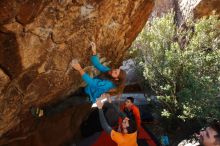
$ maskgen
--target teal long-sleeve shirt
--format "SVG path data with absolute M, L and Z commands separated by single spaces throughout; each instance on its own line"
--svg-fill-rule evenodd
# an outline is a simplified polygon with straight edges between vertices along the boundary
M 86 73 L 85 72 L 82 76 L 82 78 L 87 84 L 85 88 L 85 93 L 89 96 L 92 103 L 95 103 L 97 98 L 99 98 L 102 94 L 107 92 L 111 89 L 115 88 L 115 86 L 113 82 L 112 81 L 98 78 L 99 77 L 92 78 Z M 90 58 L 93 65 L 93 66 L 101 72 L 107 72 L 111 69 L 101 64 L 99 60 L 98 56 L 94 55 Z

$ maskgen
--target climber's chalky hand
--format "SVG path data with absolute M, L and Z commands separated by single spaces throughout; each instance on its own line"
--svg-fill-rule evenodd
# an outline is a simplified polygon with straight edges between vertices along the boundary
M 76 64 L 72 64 L 72 66 L 75 70 L 79 71 L 83 69 L 82 68 L 80 64 L 78 63 L 74 63 Z
M 93 42 L 90 43 L 93 55 L 96 55 L 96 44 Z
M 102 104 L 101 99 L 98 99 L 96 103 L 98 108 L 98 109 L 102 109 L 103 105 L 103 102 Z

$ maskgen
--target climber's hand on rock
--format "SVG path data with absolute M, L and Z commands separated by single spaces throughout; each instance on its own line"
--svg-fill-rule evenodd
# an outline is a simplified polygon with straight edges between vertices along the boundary
M 90 43 L 93 55 L 96 55 L 96 44 L 93 42 Z
M 76 63 L 72 65 L 73 68 L 78 71 L 82 70 L 82 68 L 80 64 L 78 63 Z

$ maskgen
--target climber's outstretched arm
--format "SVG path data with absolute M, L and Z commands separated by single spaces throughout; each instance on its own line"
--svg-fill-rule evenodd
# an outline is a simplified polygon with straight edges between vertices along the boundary
M 106 101 L 105 106 L 109 107 L 113 107 L 114 109 L 119 115 L 122 119 L 126 118 L 126 114 L 125 113 L 120 111 L 118 107 L 114 104 L 112 103 L 107 102 Z
M 95 86 L 96 88 L 97 84 L 97 81 L 90 77 L 82 68 L 79 63 L 76 63 L 71 66 L 76 70 L 79 71 L 79 72 L 82 77 L 82 78 L 87 84 L 91 86 Z
M 99 116 L 101 125 L 104 130 L 110 135 L 112 130 L 112 129 L 109 125 L 106 120 L 103 112 L 102 109 L 99 109 Z
M 101 64 L 96 52 L 96 44 L 93 42 L 91 42 L 91 45 L 93 56 L 92 55 L 90 59 L 94 67 L 101 72 L 106 72 L 110 71 L 110 68 L 106 66 L 105 66 L 102 64 Z
M 79 71 L 79 72 L 82 77 L 85 73 L 85 71 L 84 71 L 79 63 L 74 63 L 73 65 L 72 63 L 72 66 L 75 70 Z
M 112 130 L 112 129 L 107 122 L 103 112 L 102 110 L 103 104 L 101 101 L 102 100 L 98 100 L 96 103 L 99 110 L 99 116 L 101 125 L 104 130 L 110 135 Z

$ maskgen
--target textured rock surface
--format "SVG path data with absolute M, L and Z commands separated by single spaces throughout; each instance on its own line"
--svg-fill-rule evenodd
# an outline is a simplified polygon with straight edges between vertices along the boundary
M 43 138 L 45 131 L 51 131 L 53 134 L 54 127 L 62 127 L 62 117 L 64 113 L 60 114 L 55 118 L 42 120 L 42 124 L 37 124 L 36 121 L 29 113 L 29 107 L 34 106 L 43 106 L 55 103 L 57 102 L 76 90 L 82 82 L 78 73 L 72 70 L 68 71 L 69 62 L 74 58 L 79 59 L 83 67 L 90 68 L 89 57 L 91 53 L 89 49 L 89 41 L 95 41 L 101 55 L 112 61 L 112 66 L 118 66 L 122 61 L 127 49 L 140 31 L 144 25 L 152 11 L 154 4 L 153 0 L 110 0 L 106 1 L 100 0 L 7 0 L 1 0 L 0 3 L 0 99 L 0 144 L 14 141 L 16 145 L 30 145 L 30 143 L 24 143 L 19 141 L 28 137 L 29 141 L 34 141 L 35 145 L 55 145 L 55 144 L 44 142 L 49 140 Z M 193 11 L 196 17 L 208 15 L 214 10 L 220 15 L 219 0 L 155 0 L 155 7 L 152 16 L 159 16 L 172 7 L 178 13 L 176 18 L 180 21 Z M 71 113 L 70 116 L 82 118 L 89 109 L 83 106 L 78 109 L 84 113 L 83 115 Z M 71 128 L 69 120 L 71 119 L 66 115 L 64 122 L 66 129 Z M 76 135 L 72 133 L 67 130 L 62 132 L 66 134 L 67 139 Z M 60 139 L 52 138 L 57 140 L 58 145 L 65 141 L 65 136 Z M 54 126 L 48 127 L 54 120 L 58 121 Z M 35 124 L 39 125 L 35 128 L 33 128 Z
M 206 15 L 208 15 L 212 13 L 212 11 L 216 11 L 216 14 L 220 15 L 220 1 L 218 0 L 202 0 L 197 6 L 194 10 L 194 13 L 196 17 L 200 17 Z
M 2 93 L 5 87 L 6 85 L 7 87 L 7 83 L 8 84 L 10 80 L 8 76 L 3 72 L 4 71 L 0 69 L 0 95 Z
M 118 66 L 122 61 L 126 51 L 142 28 L 147 20 L 150 13 L 153 7 L 153 0 L 110 0 L 106 1 L 96 0 L 47 0 L 0 0 L 0 77 L 1 81 L 0 88 L 0 137 L 11 139 L 16 137 L 15 133 L 28 133 L 30 124 L 27 124 L 25 128 L 20 125 L 30 120 L 26 115 L 29 111 L 29 107 L 34 106 L 43 106 L 56 102 L 77 89 L 82 81 L 76 71 L 71 71 L 67 73 L 69 62 L 74 58 L 78 58 L 84 67 L 89 67 L 89 57 L 91 53 L 89 49 L 89 41 L 94 41 L 97 45 L 98 51 L 109 60 L 113 60 L 111 66 Z
M 180 24 L 183 22 L 184 22 L 185 19 L 193 14 L 192 12 L 193 10 L 201 0 L 168 0 L 156 0 L 155 2 L 155 6 L 151 16 L 151 18 L 154 18 L 156 16 L 161 16 L 165 13 L 170 12 L 168 11 L 173 10 L 176 14 L 176 18 L 175 18 L 177 23 Z
M 151 17 L 160 16 L 164 13 L 168 12 L 171 8 L 172 9 L 175 11 L 176 15 L 176 20 L 181 24 L 187 18 L 193 16 L 196 18 L 208 15 L 210 15 L 214 9 L 218 15 L 219 13 L 220 15 L 220 1 L 218 0 L 155 0 L 155 6 L 153 11 L 151 15 Z
M 18 132 L 14 129 L 4 137 L 3 137 L 1 141 L 3 142 L 4 140 L 5 145 L 3 146 L 55 146 L 66 145 L 73 142 L 73 141 L 81 139 L 80 134 L 80 126 L 82 122 L 87 115 L 90 109 L 90 105 L 88 104 L 82 104 L 84 105 L 77 106 L 70 108 L 69 108 L 62 112 L 60 112 L 52 116 L 48 117 L 43 117 L 42 119 L 38 120 L 31 118 L 31 115 L 28 115 L 29 120 L 24 123 L 24 122 L 18 127 L 21 128 L 28 132 L 29 133 L 22 133 Z M 15 136 L 14 138 L 12 137 Z
M 165 13 L 166 13 L 170 10 L 174 8 L 174 4 L 173 0 L 155 0 L 155 5 L 152 13 L 151 14 L 151 18 L 158 17 L 159 17 Z
M 206 1 L 204 0 L 192 0 L 194 1 L 188 0 L 179 0 L 177 4 L 175 4 L 176 9 L 175 7 L 176 10 L 178 10 L 176 11 L 180 13 L 178 17 L 179 20 L 182 21 L 183 21 L 189 17 L 193 16 L 194 15 L 193 11 L 201 1 Z

